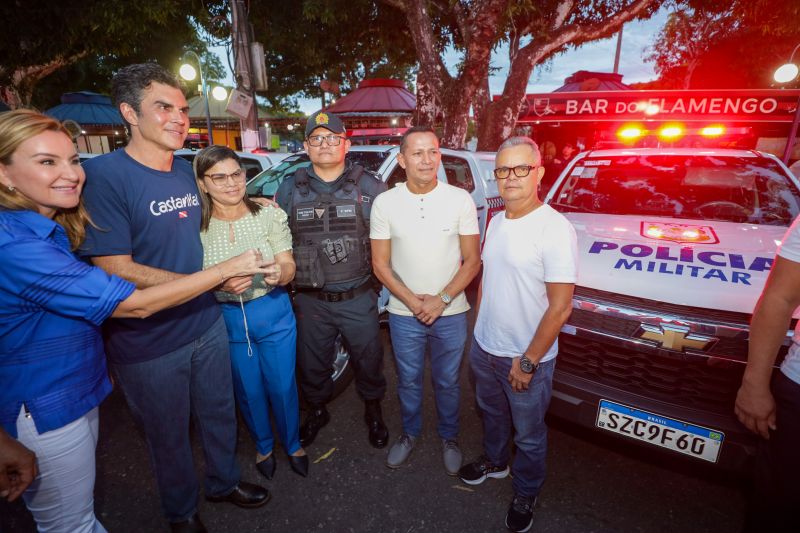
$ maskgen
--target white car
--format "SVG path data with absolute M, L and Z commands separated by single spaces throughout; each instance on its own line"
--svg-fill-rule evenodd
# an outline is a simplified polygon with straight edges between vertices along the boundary
M 755 451 L 756 438 L 734 418 L 734 402 L 746 361 L 750 319 L 782 237 L 800 210 L 800 183 L 775 156 L 748 150 L 628 149 L 584 152 L 574 159 L 551 188 L 545 200 L 570 220 L 578 235 L 579 271 L 571 316 L 561 333 L 550 413 L 585 426 L 731 470 L 746 470 Z M 787 332 L 782 353 L 789 347 L 792 331 Z
M 243 152 L 235 152 L 240 158 L 248 179 L 251 179 L 264 170 L 269 168 L 283 157 L 275 157 L 270 154 Z M 199 151 L 191 149 L 178 149 L 174 154 L 191 162 Z

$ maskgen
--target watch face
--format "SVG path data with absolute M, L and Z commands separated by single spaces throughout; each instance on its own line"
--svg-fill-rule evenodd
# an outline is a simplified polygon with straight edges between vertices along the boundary
M 528 373 L 532 373 L 534 369 L 534 365 L 533 364 L 527 357 L 523 356 L 520 360 L 520 367 L 523 372 Z
M 451 297 L 446 293 L 443 292 L 439 294 L 439 295 L 441 299 L 445 304 L 449 304 L 451 301 Z

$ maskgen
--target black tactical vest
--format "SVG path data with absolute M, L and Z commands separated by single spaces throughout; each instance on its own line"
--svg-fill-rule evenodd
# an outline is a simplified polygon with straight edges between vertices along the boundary
M 293 239 L 293 251 L 296 264 L 295 285 L 299 288 L 321 288 L 326 284 L 355 281 L 371 274 L 371 264 L 369 231 L 362 213 L 362 198 L 358 183 L 364 169 L 358 165 L 353 165 L 341 181 L 339 188 L 331 193 L 320 193 L 315 191 L 305 168 L 298 169 L 294 175 L 294 187 L 292 201 L 291 228 Z

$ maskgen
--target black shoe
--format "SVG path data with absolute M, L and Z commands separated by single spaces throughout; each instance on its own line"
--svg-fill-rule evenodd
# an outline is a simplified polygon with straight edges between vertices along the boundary
M 266 488 L 250 483 L 244 482 L 240 482 L 230 494 L 223 496 L 206 496 L 206 500 L 213 503 L 228 502 L 243 508 L 255 508 L 260 507 L 268 503 L 272 496 Z
M 299 433 L 301 446 L 305 448 L 312 444 L 321 428 L 328 424 L 330 420 L 330 416 L 325 407 L 312 407 L 300 429 Z
M 170 523 L 171 531 L 175 533 L 207 533 L 207 530 L 201 521 L 198 514 L 196 513 L 191 517 L 184 521 Z
M 537 498 L 518 495 L 515 495 L 508 510 L 505 522 L 506 527 L 513 532 L 522 533 L 526 532 L 531 528 L 533 521 L 533 510 Z
M 491 463 L 485 455 L 481 455 L 476 461 L 463 466 L 458 470 L 458 475 L 463 482 L 472 485 L 477 485 L 482 483 L 488 478 L 492 478 L 501 479 L 507 477 L 510 471 L 509 466 L 497 466 Z
M 388 430 L 383 420 L 380 404 L 380 400 L 365 400 L 365 413 L 364 417 L 369 431 L 368 435 L 371 445 L 376 448 L 383 448 L 387 445 L 389 438 Z
M 307 477 L 309 466 L 309 460 L 307 455 L 299 456 L 294 456 L 290 455 L 289 460 L 290 466 L 293 471 L 302 477 Z
M 272 480 L 274 474 L 276 469 L 276 465 L 275 454 L 271 453 L 268 458 L 256 463 L 256 467 L 259 472 L 265 477 L 269 480 Z

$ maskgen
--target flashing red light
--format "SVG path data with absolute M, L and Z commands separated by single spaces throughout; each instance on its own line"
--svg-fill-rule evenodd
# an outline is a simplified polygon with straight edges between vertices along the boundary
M 631 125 L 629 126 L 624 126 L 617 131 L 617 135 L 621 140 L 626 141 L 632 141 L 644 135 L 645 134 L 645 130 L 638 126 Z
M 700 134 L 707 137 L 715 137 L 723 135 L 725 132 L 724 126 L 718 125 L 712 125 L 704 127 L 700 130 Z
M 683 135 L 684 131 L 683 127 L 676 125 L 669 125 L 662 128 L 659 132 L 659 137 L 666 139 L 674 139 Z

